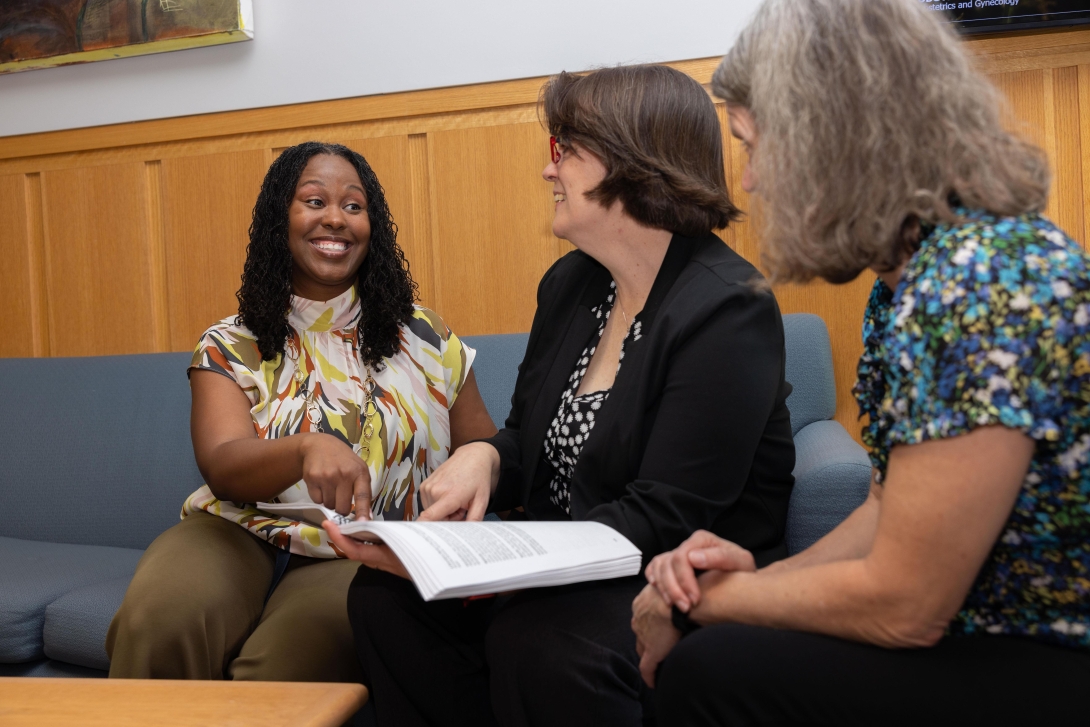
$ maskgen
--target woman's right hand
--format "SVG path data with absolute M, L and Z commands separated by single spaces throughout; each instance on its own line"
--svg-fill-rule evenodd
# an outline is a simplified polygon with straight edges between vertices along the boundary
M 357 519 L 371 519 L 371 487 L 370 474 L 366 463 L 343 442 L 328 434 L 312 433 L 302 436 L 300 443 L 303 479 L 313 501 L 344 515 L 354 511 Z
M 459 520 L 479 521 L 483 519 L 492 493 L 498 483 L 500 464 L 499 452 L 492 445 L 485 442 L 475 442 L 461 446 L 421 484 L 420 493 L 421 504 L 424 509 L 419 518 L 424 521 Z
M 756 571 L 753 555 L 744 548 L 704 530 L 698 530 L 676 549 L 656 556 L 645 569 L 645 576 L 649 584 L 655 588 L 669 607 L 675 605 L 683 612 L 687 612 L 699 602 L 701 593 L 695 570 L 742 571 Z

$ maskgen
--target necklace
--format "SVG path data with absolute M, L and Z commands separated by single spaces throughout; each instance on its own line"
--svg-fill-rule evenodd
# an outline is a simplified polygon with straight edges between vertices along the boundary
M 617 304 L 620 308 L 625 324 L 626 328 L 626 332 L 631 329 L 631 324 L 630 324 L 622 302 L 620 298 L 619 291 L 616 297 Z
M 312 424 L 312 431 L 320 433 L 324 432 L 322 425 L 322 412 L 315 389 L 310 383 L 310 375 L 304 371 L 305 366 L 300 360 L 300 351 L 293 336 L 287 340 L 287 355 L 295 365 L 293 380 L 299 388 L 296 396 L 304 396 L 307 420 Z M 360 452 L 361 457 L 366 462 L 370 455 L 369 442 L 374 433 L 374 419 L 378 412 L 373 396 L 377 385 L 368 366 L 363 364 L 363 381 L 361 387 L 363 394 L 363 402 L 359 412 L 358 424 L 361 431 Z M 346 347 L 352 348 L 347 338 L 345 342 Z M 347 351 L 350 359 L 352 351 Z

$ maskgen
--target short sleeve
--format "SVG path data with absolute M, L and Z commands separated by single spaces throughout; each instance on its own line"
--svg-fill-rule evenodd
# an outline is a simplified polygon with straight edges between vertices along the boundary
M 189 369 L 196 369 L 213 371 L 234 379 L 235 377 L 227 356 L 223 339 L 213 330 L 209 330 L 199 340 L 192 357 Z
M 1002 229 L 999 225 L 952 237 L 929 252 L 920 266 L 915 266 L 895 305 L 884 353 L 888 390 L 881 409 L 889 419 L 887 434 L 889 446 L 961 435 L 981 426 L 996 425 L 1017 429 L 1038 440 L 1057 441 L 1063 422 L 1064 388 L 1072 373 L 1072 319 L 1078 316 L 1079 297 L 1085 301 L 1087 282 L 1064 264 L 1071 255 L 1035 230 Z
M 257 402 L 257 377 L 262 368 L 262 359 L 255 339 L 244 329 L 232 324 L 229 319 L 211 327 L 203 334 L 194 351 L 189 368 L 216 372 L 233 380 L 241 387 L 253 404 Z
M 476 350 L 462 342 L 460 338 L 447 328 L 449 336 L 444 342 L 442 353 L 444 367 L 451 373 L 447 378 L 447 398 L 452 407 L 464 384 L 476 355 Z
M 437 365 L 441 380 L 433 383 L 442 393 L 443 401 L 448 409 L 453 406 L 468 376 L 477 352 L 465 343 L 445 324 L 440 316 L 430 309 L 417 306 L 408 330 L 434 351 L 431 355 Z

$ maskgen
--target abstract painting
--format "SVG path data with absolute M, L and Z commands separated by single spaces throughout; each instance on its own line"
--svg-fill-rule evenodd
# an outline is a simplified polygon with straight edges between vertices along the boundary
M 253 38 L 252 0 L 0 0 L 0 73 L 5 73 L 249 40 Z

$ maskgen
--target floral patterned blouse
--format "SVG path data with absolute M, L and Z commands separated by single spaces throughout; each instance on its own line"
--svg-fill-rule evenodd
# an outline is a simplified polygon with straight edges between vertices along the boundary
M 868 304 L 863 329 L 865 347 L 855 391 L 862 413 L 870 417 L 862 434 L 881 482 L 892 446 L 960 435 L 980 426 L 1000 425 L 1023 431 L 1037 444 L 1028 472 L 1009 519 L 948 632 L 956 634 L 1012 634 L 1073 647 L 1090 648 L 1090 281 L 1088 254 L 1047 219 L 1035 214 L 1007 218 L 961 209 L 962 223 L 935 227 L 909 262 L 895 292 L 877 280 Z
M 367 373 L 357 353 L 357 323 L 362 309 L 354 287 L 326 303 L 293 297 L 288 319 L 292 332 L 283 354 L 263 362 L 254 335 L 232 316 L 210 327 L 197 345 L 190 368 L 214 371 L 235 380 L 249 399 L 255 431 L 266 440 L 319 430 L 337 437 L 362 456 L 364 428 L 361 416 Z M 372 511 L 375 519 L 413 519 L 416 515 L 418 485 L 450 455 L 449 412 L 467 376 L 476 353 L 457 338 L 434 312 L 417 306 L 411 320 L 400 328 L 400 349 L 370 373 L 375 382 L 367 462 L 372 482 Z M 205 484 L 184 501 L 182 517 L 201 509 L 231 520 L 263 539 L 294 554 L 327 558 L 340 557 L 321 528 L 262 512 L 251 504 L 218 500 Z M 273 502 L 312 502 L 302 480 L 281 493 Z

